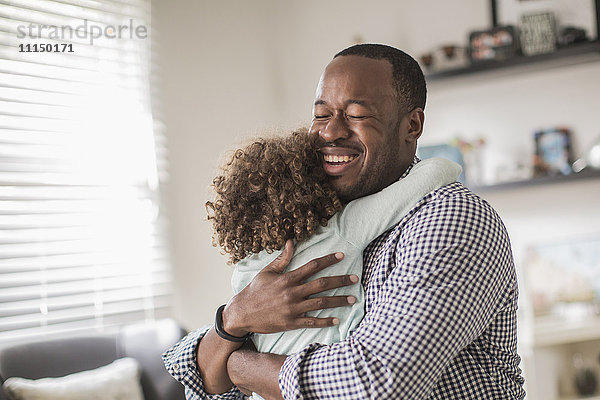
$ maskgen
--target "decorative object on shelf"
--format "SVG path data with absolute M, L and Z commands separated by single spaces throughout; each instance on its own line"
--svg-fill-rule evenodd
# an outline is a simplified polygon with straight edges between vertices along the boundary
M 600 137 L 588 150 L 582 158 L 580 158 L 573 163 L 573 168 L 574 172 L 579 172 L 585 168 L 589 168 L 593 169 L 600 170 Z
M 501 151 L 494 152 L 493 156 L 486 159 L 486 166 L 489 172 L 486 183 L 493 186 L 511 183 L 530 181 L 533 177 L 533 169 L 530 152 L 520 146 L 516 146 L 511 148 L 506 148 Z
M 561 30 L 558 36 L 558 44 L 563 47 L 578 43 L 587 42 L 588 40 L 585 29 L 569 26 L 561 29 Z
M 433 55 L 430 53 L 429 53 L 422 55 L 420 58 L 422 64 L 427 68 L 428 68 L 432 65 L 433 61 Z
M 447 46 L 442 46 L 442 49 L 447 58 L 450 59 L 454 58 L 456 54 L 459 47 L 452 45 L 445 45 Z
M 475 31 L 470 33 L 469 38 L 469 55 L 472 62 L 476 62 L 488 60 L 504 60 L 513 57 L 518 49 L 518 40 L 513 26 L 499 26 L 492 29 L 483 31 Z
M 557 40 L 555 19 L 553 13 L 547 12 L 545 13 L 526 15 L 521 16 L 520 33 L 520 37 L 522 53 L 527 56 L 535 55 L 539 54 L 550 53 L 556 50 L 556 44 Z
M 441 71 L 464 67 L 468 65 L 467 49 L 461 46 L 454 44 L 448 44 L 439 47 L 432 51 L 421 55 L 419 59 L 423 67 L 428 71 Z
M 596 394 L 598 389 L 598 377 L 594 369 L 585 365 L 582 355 L 578 353 L 573 355 L 573 364 L 575 372 L 574 381 L 574 386 L 576 391 L 579 396 L 590 396 Z
M 464 171 L 466 183 L 470 186 L 478 186 L 484 184 L 483 173 L 483 153 L 485 145 L 485 141 L 482 137 L 472 141 L 468 141 L 458 137 L 451 143 L 460 150 L 462 154 L 464 162 Z
M 457 147 L 446 144 L 437 145 L 418 146 L 417 151 L 417 156 L 421 159 L 426 159 L 430 158 L 437 157 L 445 158 L 449 160 L 457 163 L 463 167 L 463 171 L 457 180 L 462 183 L 465 183 L 465 167 L 462 153 Z
M 554 128 L 540 131 L 534 133 L 535 145 L 534 168 L 534 176 L 558 175 L 557 174 L 567 175 L 571 173 L 572 169 L 571 165 L 572 161 L 571 142 L 570 133 L 568 129 L 564 128 Z

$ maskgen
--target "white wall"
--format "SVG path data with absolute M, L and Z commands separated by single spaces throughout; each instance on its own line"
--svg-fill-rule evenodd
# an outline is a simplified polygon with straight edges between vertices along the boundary
M 219 152 L 232 147 L 240 135 L 268 125 L 295 126 L 309 120 L 314 91 L 321 71 L 335 52 L 351 44 L 357 35 L 367 42 L 384 42 L 404 49 L 416 57 L 447 43 L 465 42 L 468 31 L 484 28 L 489 24 L 487 1 L 473 0 L 442 2 L 430 0 L 390 1 L 328 1 L 278 2 L 274 0 L 257 0 L 252 2 L 212 1 L 157 0 L 153 3 L 154 25 L 160 32 L 159 75 L 168 133 L 172 176 L 167 192 L 171 211 L 177 299 L 177 317 L 189 328 L 211 322 L 215 308 L 230 296 L 229 271 L 218 251 L 210 246 L 210 226 L 205 222 L 204 204 Z M 597 63 L 518 75 L 509 74 L 489 75 L 430 84 L 423 144 L 447 141 L 458 134 L 466 138 L 485 136 L 489 144 L 486 155 L 490 162 L 487 175 L 493 175 L 495 166 L 510 162 L 506 154 L 528 160 L 532 151 L 532 132 L 536 129 L 560 124 L 571 127 L 576 136 L 576 148 L 579 152 L 600 135 L 599 120 L 600 67 Z M 484 194 L 505 220 L 512 237 L 518 260 L 521 250 L 530 242 L 600 231 L 600 199 L 597 180 L 566 185 Z
M 271 4 L 267 1 L 254 1 L 252 7 L 240 7 L 240 2 L 226 1 L 208 1 L 163 0 L 153 2 L 153 25 L 157 32 L 153 39 L 157 41 L 158 62 L 157 75 L 167 131 L 171 180 L 166 192 L 171 220 L 171 235 L 176 297 L 175 302 L 176 317 L 189 329 L 212 321 L 215 308 L 230 298 L 229 268 L 217 250 L 211 246 L 211 234 L 204 207 L 210 185 L 220 153 L 234 145 L 237 138 L 260 125 L 276 121 L 275 85 L 272 79 L 274 50 L 270 43 L 272 34 Z
M 286 123 L 304 122 L 310 115 L 315 89 L 320 75 L 335 53 L 355 43 L 357 37 L 364 42 L 385 43 L 400 48 L 417 57 L 448 44 L 465 43 L 469 30 L 485 28 L 490 21 L 488 1 L 466 0 L 447 2 L 432 0 L 406 0 L 402 1 L 380 0 L 366 2 L 358 0 L 345 1 L 341 0 L 329 1 L 310 0 L 278 3 L 276 46 L 278 55 L 278 69 L 277 82 L 283 104 L 281 120 Z

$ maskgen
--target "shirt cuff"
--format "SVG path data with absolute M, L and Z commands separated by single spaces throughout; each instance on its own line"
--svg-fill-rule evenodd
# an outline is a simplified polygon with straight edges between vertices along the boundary
M 164 364 L 169 374 L 179 382 L 184 385 L 187 399 L 190 400 L 202 399 L 215 400 L 237 400 L 243 398 L 243 394 L 235 386 L 223 394 L 208 394 L 204 389 L 203 381 L 197 366 L 196 354 L 199 342 L 211 327 L 210 325 L 191 332 L 171 348 L 165 352 L 162 356 Z
M 278 381 L 280 390 L 284 399 L 287 400 L 304 398 L 300 388 L 303 384 L 303 364 L 310 354 L 324 346 L 320 344 L 316 343 L 308 346 L 300 352 L 287 356 L 280 370 Z

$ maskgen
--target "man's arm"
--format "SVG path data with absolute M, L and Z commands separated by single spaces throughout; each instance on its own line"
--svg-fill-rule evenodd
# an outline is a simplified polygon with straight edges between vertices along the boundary
M 242 394 L 237 388 L 233 387 L 224 393 L 217 395 L 209 395 L 204 387 L 204 383 L 197 366 L 196 355 L 199 342 L 201 342 L 209 328 L 203 328 L 190 333 L 163 354 L 163 358 L 166 369 L 171 375 L 185 387 L 186 399 L 191 400 L 209 399 L 218 400 L 236 400 L 242 398 Z
M 368 308 L 364 320 L 351 337 L 342 342 L 327 346 L 314 344 L 304 350 L 285 359 L 279 375 L 280 388 L 286 399 L 316 399 L 334 396 L 346 399 L 422 399 L 429 394 L 444 371 L 457 355 L 486 329 L 513 289 L 514 269 L 507 236 L 502 224 L 492 210 L 464 199 L 449 197 L 437 208 L 424 210 L 404 228 L 397 246 L 396 263 Z M 254 360 L 247 358 L 245 368 L 260 370 L 266 362 L 258 357 Z M 267 388 L 273 386 L 273 377 L 268 377 Z
M 249 285 L 230 300 L 223 312 L 223 326 L 225 331 L 231 335 L 240 337 L 249 332 L 264 333 L 272 333 L 301 328 L 317 328 L 331 326 L 339 322 L 336 318 L 322 318 L 306 317 L 305 312 L 350 305 L 347 296 L 335 296 L 313 297 L 320 292 L 358 283 L 357 275 L 324 277 L 308 282 L 307 278 L 344 258 L 342 253 L 332 254 L 316 259 L 293 271 L 284 273 L 285 268 L 291 259 L 293 252 L 292 242 L 288 241 L 283 252 L 257 275 Z M 194 343 L 193 338 L 185 339 L 164 355 L 166 367 L 173 376 L 186 386 L 189 399 L 204 398 L 240 398 L 241 394 L 232 384 L 227 372 L 227 361 L 232 352 L 239 348 L 239 344 L 233 343 L 223 339 L 211 329 L 205 334 L 199 334 Z M 198 365 L 189 365 L 190 356 Z M 222 393 L 224 397 L 208 395 Z
M 265 353 L 260 353 L 250 349 L 241 349 L 233 353 L 229 358 L 227 366 L 229 375 L 236 386 L 244 388 L 250 392 L 255 392 L 259 394 L 266 400 L 283 400 L 278 381 L 280 370 L 287 356 Z
M 198 369 L 204 381 L 204 389 L 207 393 L 214 394 L 224 393 L 231 389 L 233 385 L 227 372 L 227 361 L 229 357 L 233 352 L 241 347 L 242 343 L 225 340 L 218 336 L 213 326 L 198 343 L 197 352 L 197 359 Z

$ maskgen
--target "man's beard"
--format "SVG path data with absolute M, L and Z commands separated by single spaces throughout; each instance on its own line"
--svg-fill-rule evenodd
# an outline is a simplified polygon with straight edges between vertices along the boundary
M 370 165 L 370 168 L 361 171 L 357 179 L 354 183 L 345 185 L 341 187 L 336 184 L 336 177 L 331 177 L 330 182 L 332 183 L 340 201 L 344 204 L 356 199 L 378 192 L 400 177 L 401 173 L 394 177 L 392 171 L 396 171 L 399 167 L 399 162 L 392 149 L 400 146 L 396 143 L 391 143 L 387 153 L 377 159 L 378 163 Z M 317 147 L 343 147 L 353 149 L 365 156 L 366 149 L 360 144 L 343 139 L 339 139 L 334 142 L 326 142 L 319 135 L 316 139 Z
M 350 185 L 346 185 L 343 187 L 336 186 L 335 177 L 332 178 L 331 181 L 338 196 L 344 205 L 351 201 L 377 192 L 386 187 L 394 181 L 390 176 L 390 171 L 397 169 L 398 165 L 390 159 L 385 162 L 373 166 L 368 170 L 361 171 L 356 181 Z M 394 178 L 399 178 L 399 176 Z

